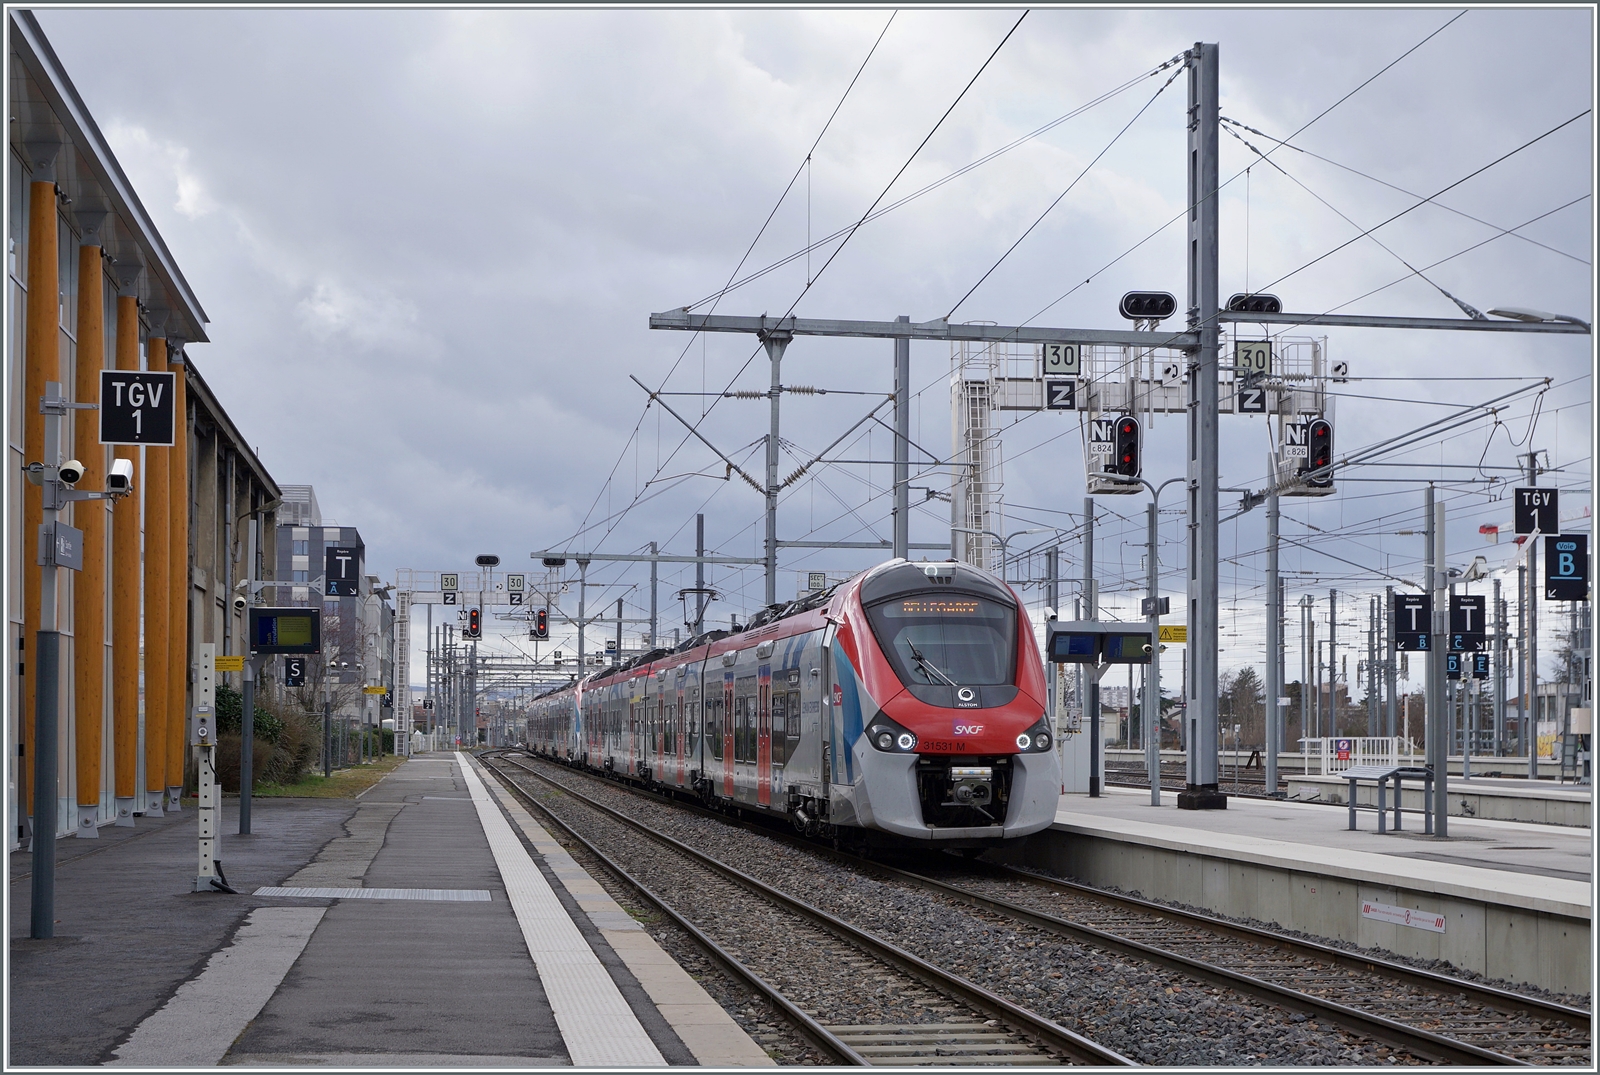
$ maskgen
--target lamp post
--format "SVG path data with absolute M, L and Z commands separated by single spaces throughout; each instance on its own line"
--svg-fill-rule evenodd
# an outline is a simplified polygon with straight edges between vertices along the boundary
M 1180 476 L 1167 479 L 1158 486 L 1140 477 L 1116 479 L 1128 484 L 1137 483 L 1151 491 L 1152 499 L 1147 508 L 1147 604 L 1146 620 L 1151 637 L 1150 661 L 1146 674 L 1143 728 L 1146 766 L 1151 786 L 1151 805 L 1159 807 L 1161 792 L 1160 784 L 1159 729 L 1160 712 L 1159 569 L 1157 550 L 1159 497 L 1167 486 L 1187 479 Z
M 1016 531 L 1004 538 L 997 533 L 989 530 L 960 527 L 951 527 L 950 529 L 960 532 L 985 535 L 994 537 L 999 544 L 1001 552 L 1000 573 L 1003 582 L 1007 581 L 1005 577 L 1009 542 L 1016 537 L 1033 533 L 1053 532 L 1060 533 L 1059 528 L 1051 527 L 1035 527 Z

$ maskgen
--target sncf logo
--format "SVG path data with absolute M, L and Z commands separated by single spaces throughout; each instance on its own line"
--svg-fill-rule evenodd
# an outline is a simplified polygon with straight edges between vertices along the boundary
M 843 702 L 843 693 L 841 685 L 834 683 L 832 690 L 832 702 L 833 706 L 842 706 Z
M 954 735 L 978 735 L 984 733 L 984 726 L 980 724 L 958 723 L 954 723 Z

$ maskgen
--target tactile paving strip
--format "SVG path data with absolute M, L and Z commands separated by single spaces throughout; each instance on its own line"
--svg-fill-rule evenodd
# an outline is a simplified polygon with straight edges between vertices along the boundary
M 509 825 L 465 754 L 456 755 L 505 887 L 574 1066 L 665 1066 L 665 1061 L 605 969 Z
M 487 902 L 492 899 L 489 890 L 464 890 L 385 888 L 276 887 L 263 887 L 255 890 L 254 895 L 284 897 L 356 899 L 393 899 L 456 902 Z

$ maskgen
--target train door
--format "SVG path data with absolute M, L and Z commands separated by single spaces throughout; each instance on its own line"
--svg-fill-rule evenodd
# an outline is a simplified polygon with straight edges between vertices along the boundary
M 722 788 L 727 798 L 739 798 L 739 763 L 744 760 L 744 713 L 747 709 L 741 703 L 746 695 L 739 687 L 738 681 L 734 680 L 732 671 L 722 672 L 723 732 Z M 754 685 L 755 676 L 748 677 Z
M 756 801 L 763 806 L 770 806 L 772 797 L 772 717 L 771 710 L 772 680 L 770 663 L 759 666 L 757 695 L 754 714 L 755 720 L 755 777 Z
M 696 780 L 704 775 L 706 763 L 702 755 L 702 740 L 700 734 L 700 724 L 701 720 L 699 680 L 697 676 L 688 682 L 684 695 L 684 712 L 687 735 L 687 760 Z
M 818 654 L 820 673 L 818 679 L 819 696 L 820 782 L 824 795 L 831 798 L 832 771 L 834 765 L 833 746 L 835 730 L 838 725 L 840 716 L 834 694 L 832 651 L 838 629 L 831 623 L 825 628 Z

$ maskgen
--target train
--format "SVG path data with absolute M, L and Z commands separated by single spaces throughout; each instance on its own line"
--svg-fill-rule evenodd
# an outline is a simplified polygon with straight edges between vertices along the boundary
M 989 847 L 1026 836 L 1052 824 L 1062 778 L 1046 706 L 1046 679 L 1036 640 L 1021 601 L 1009 586 L 982 569 L 958 562 L 913 562 L 897 558 L 789 603 L 768 606 L 738 630 L 700 633 L 672 649 L 657 649 L 535 698 L 528 711 L 525 744 L 535 754 L 702 801 L 710 807 L 787 819 L 806 834 L 866 845 L 913 842 L 956 849 Z

